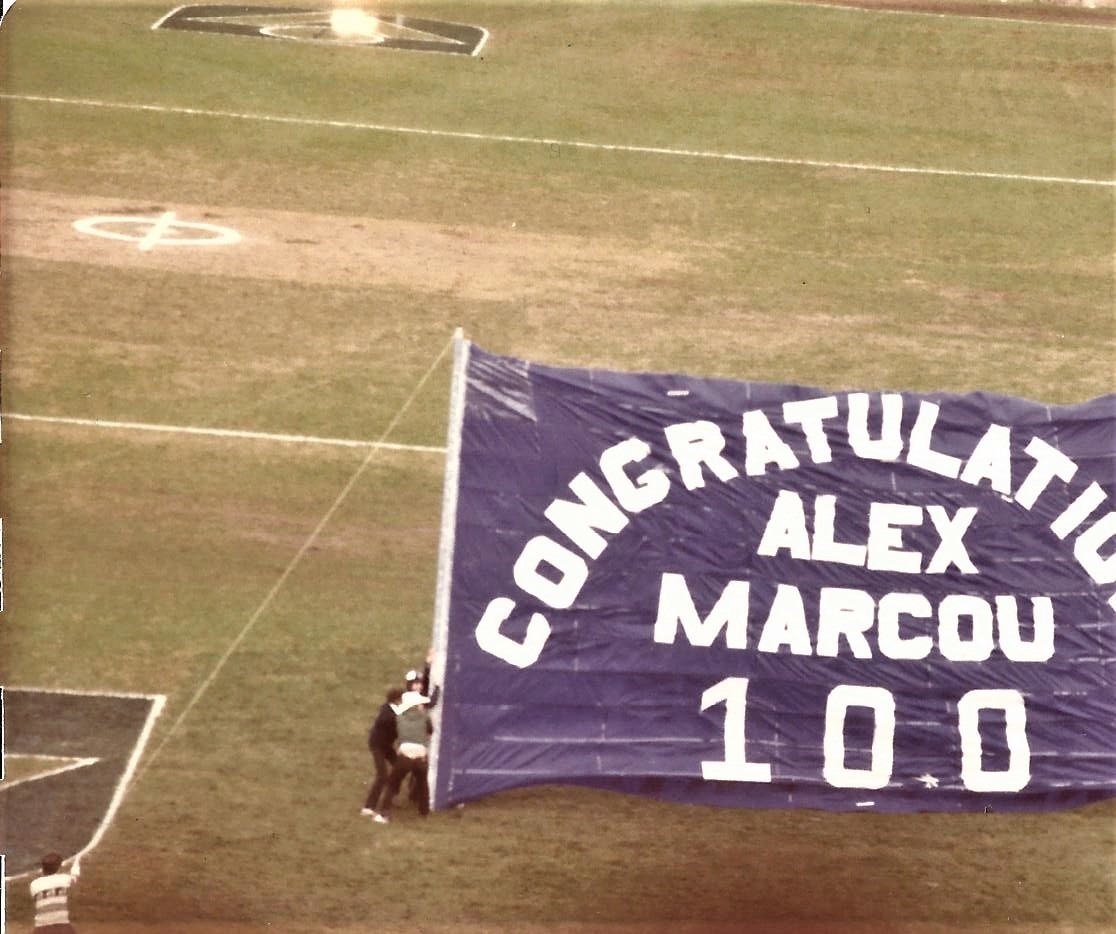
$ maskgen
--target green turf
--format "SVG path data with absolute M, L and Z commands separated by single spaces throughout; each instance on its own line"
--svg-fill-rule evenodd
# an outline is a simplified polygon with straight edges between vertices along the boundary
M 36 4 L 17 13 L 20 42 L 11 52 L 9 88 L 13 92 L 357 120 L 444 129 L 754 152 L 818 159 L 858 159 L 985 170 L 1110 177 L 1113 155 L 1103 128 L 1112 126 L 1109 94 L 1113 65 L 1107 33 L 961 20 L 947 28 L 932 17 L 883 17 L 764 3 L 700 6 L 599 4 L 568 7 L 476 3 L 467 8 L 467 19 L 487 26 L 494 34 L 481 59 L 389 53 L 371 60 L 367 50 L 309 46 L 292 55 L 287 43 L 149 29 L 165 8 Z M 466 11 L 446 4 L 399 4 L 400 11 L 454 20 Z M 164 131 L 168 148 L 198 131 L 192 121 L 178 122 Z M 297 141 L 314 148 L 314 132 Z M 65 75 L 53 65 L 64 58 Z
M 5 606 L 0 635 L 0 683 L 167 694 L 146 758 L 111 831 L 86 864 L 77 921 L 214 919 L 326 931 L 331 924 L 524 923 L 711 921 L 934 922 L 954 929 L 1017 924 L 1109 927 L 1116 923 L 1112 805 L 1053 815 L 836 815 L 712 810 L 568 789 L 524 788 L 421 822 L 405 808 L 392 828 L 376 828 L 356 816 L 371 772 L 363 737 L 386 684 L 423 658 L 430 637 L 443 459 L 430 453 L 312 447 L 4 421 Z M 10 412 L 441 445 L 445 436 L 449 337 L 458 325 L 485 348 L 547 362 L 868 388 L 1002 392 L 1058 403 L 1092 398 L 1116 387 L 1112 188 L 1010 179 L 909 175 L 71 106 L 5 98 L 3 186 L 153 206 L 174 202 L 234 211 L 274 209 L 509 234 L 643 258 L 641 263 L 589 263 L 547 295 L 521 287 L 485 299 L 409 284 L 318 283 L 206 271 L 127 268 L 4 255 L 0 288 L 5 310 L 3 407 Z M 482 24 L 493 32 L 481 59 L 341 49 L 149 29 L 169 6 L 20 0 L 0 34 L 4 93 L 801 159 L 1112 180 L 1114 72 L 1111 31 L 745 3 L 403 3 L 391 11 Z M 21 924 L 29 909 L 17 886 L 8 911 Z

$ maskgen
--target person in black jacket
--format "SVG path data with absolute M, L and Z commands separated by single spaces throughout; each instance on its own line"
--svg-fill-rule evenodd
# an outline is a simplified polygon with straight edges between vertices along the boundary
M 394 708 L 397 713 L 398 753 L 385 789 L 373 815 L 374 822 L 384 824 L 390 823 L 389 813 L 395 796 L 407 776 L 411 776 L 414 789 L 411 796 L 421 816 L 425 817 L 429 812 L 429 796 L 427 779 L 428 751 L 432 727 L 428 712 L 430 699 L 412 690 L 403 694 L 401 703 Z
M 395 744 L 397 739 L 397 712 L 404 692 L 400 689 L 393 687 L 386 692 L 385 702 L 380 708 L 368 735 L 368 745 L 373 759 L 375 770 L 375 777 L 366 797 L 365 804 L 361 811 L 362 816 L 375 817 L 377 804 L 387 784 L 396 756 Z

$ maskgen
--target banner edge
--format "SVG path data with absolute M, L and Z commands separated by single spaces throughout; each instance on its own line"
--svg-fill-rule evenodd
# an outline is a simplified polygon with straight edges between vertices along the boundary
M 440 691 L 439 700 L 444 694 L 450 594 L 452 581 L 462 433 L 465 407 L 466 375 L 472 342 L 465 338 L 463 328 L 456 328 L 453 337 L 454 353 L 450 393 L 441 524 L 439 540 L 432 639 L 433 653 L 429 689 L 436 685 Z M 440 703 L 433 711 L 434 733 L 431 740 L 429 768 L 430 805 L 435 810 L 438 802 L 438 770 L 442 731 L 443 708 Z

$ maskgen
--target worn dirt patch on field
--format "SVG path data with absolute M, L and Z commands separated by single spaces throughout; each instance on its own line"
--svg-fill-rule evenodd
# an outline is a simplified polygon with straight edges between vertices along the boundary
M 514 228 L 499 229 L 477 225 L 440 225 L 393 219 L 301 213 L 287 211 L 142 202 L 24 190 L 4 190 L 2 206 L 5 231 L 3 255 L 125 268 L 352 286 L 391 286 L 484 300 L 552 296 L 679 271 L 686 265 L 682 254 L 607 238 L 533 233 Z M 96 216 L 137 216 L 151 221 L 170 211 L 182 222 L 211 224 L 234 230 L 243 238 L 236 244 L 200 246 L 158 244 L 142 251 L 138 239 L 145 228 L 134 226 L 136 241 L 115 240 L 76 231 L 73 222 Z

